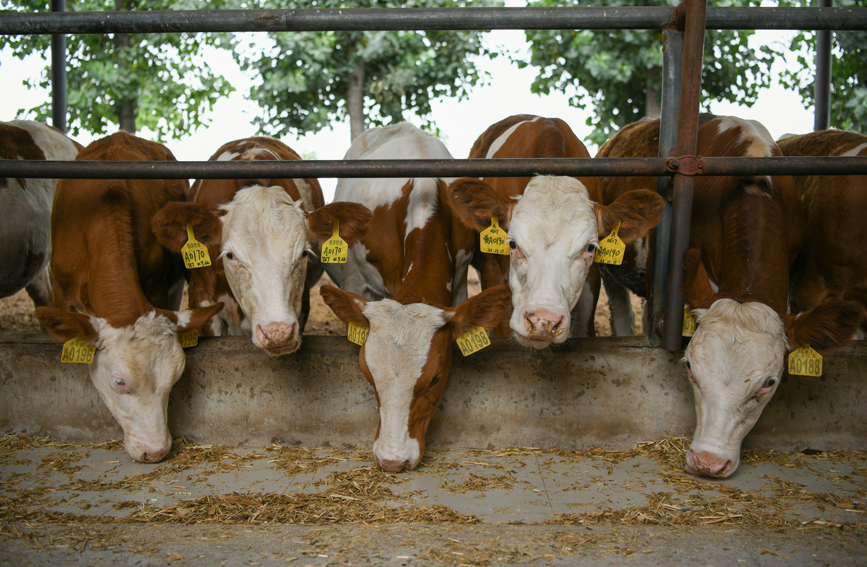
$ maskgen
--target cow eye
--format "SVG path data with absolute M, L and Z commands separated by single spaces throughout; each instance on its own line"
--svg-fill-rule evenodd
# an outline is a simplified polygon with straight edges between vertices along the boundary
M 596 249 L 598 248 L 598 244 L 594 242 L 589 242 L 585 250 L 587 254 L 591 254 L 595 253 Z
M 436 376 L 430 381 L 429 386 L 432 386 L 436 384 L 440 381 L 440 377 L 438 376 Z
M 226 258 L 231 261 L 234 260 L 234 256 L 232 252 L 226 252 L 225 255 Z
M 515 241 L 514 240 L 510 240 L 509 243 L 509 245 L 512 250 L 516 250 L 517 249 L 517 245 Z
M 762 389 L 769 389 L 773 387 L 776 383 L 776 379 L 772 377 L 767 379 L 764 383 L 762 387 Z

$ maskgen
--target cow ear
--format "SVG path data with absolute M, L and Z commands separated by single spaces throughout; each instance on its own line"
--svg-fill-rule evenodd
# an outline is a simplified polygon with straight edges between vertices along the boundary
M 160 244 L 170 251 L 179 253 L 188 240 L 186 225 L 192 225 L 195 238 L 207 246 L 219 246 L 222 234 L 222 223 L 214 213 L 195 203 L 170 202 L 157 212 L 152 221 L 152 229 Z
M 368 300 L 356 294 L 342 290 L 330 285 L 322 285 L 320 288 L 320 294 L 325 302 L 339 319 L 345 324 L 353 323 L 370 328 L 369 320 L 363 315 L 363 309 Z
M 463 301 L 455 308 L 448 324 L 454 339 L 473 327 L 483 327 L 489 332 L 499 325 L 501 320 L 506 313 L 511 303 L 511 292 L 508 286 L 502 285 L 489 288 L 474 296 Z
M 218 315 L 225 305 L 221 301 L 214 305 L 182 311 L 173 311 L 160 309 L 156 309 L 157 313 L 166 317 L 177 326 L 179 332 L 196 329 L 200 329 L 209 323 L 212 317 Z
M 373 215 L 369 208 L 358 203 L 348 202 L 335 202 L 308 213 L 307 220 L 309 231 L 321 242 L 328 240 L 333 235 L 333 226 L 335 221 L 340 222 L 339 231 L 340 236 L 350 247 L 358 242 L 366 233 Z
M 617 222 L 622 221 L 617 235 L 626 245 L 637 239 L 645 236 L 659 223 L 661 215 L 664 209 L 664 201 L 662 197 L 653 191 L 643 190 L 636 190 L 624 193 L 607 206 L 596 204 L 596 211 L 599 237 L 603 237 L 610 234 Z
M 814 309 L 796 316 L 792 315 L 783 315 L 789 345 L 794 349 L 808 344 L 815 350 L 821 354 L 831 353 L 843 347 L 849 342 L 864 320 L 864 312 L 858 303 L 847 301 L 831 301 L 820 305 Z
M 685 251 L 683 264 L 684 268 L 683 294 L 686 301 L 693 309 L 708 309 L 719 297 L 710 285 L 710 279 L 704 266 L 701 260 L 701 251 L 695 247 Z
M 451 208 L 461 221 L 468 227 L 480 232 L 491 226 L 491 217 L 497 217 L 500 226 L 507 231 L 514 203 L 506 202 L 489 184 L 476 178 L 464 177 L 452 182 L 449 186 Z
M 52 334 L 65 342 L 77 338 L 82 342 L 94 345 L 98 339 L 98 331 L 93 327 L 89 316 L 52 307 L 38 307 L 35 311 L 37 318 L 44 327 Z

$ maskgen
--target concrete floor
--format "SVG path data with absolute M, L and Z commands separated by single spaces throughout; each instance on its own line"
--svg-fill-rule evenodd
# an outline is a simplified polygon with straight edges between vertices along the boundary
M 857 565 L 867 562 L 867 458 L 866 452 L 805 454 L 768 452 L 747 453 L 738 472 L 727 481 L 696 479 L 679 470 L 677 439 L 627 452 L 520 449 L 497 451 L 446 449 L 429 451 L 418 470 L 389 476 L 374 468 L 368 449 L 228 448 L 178 443 L 166 461 L 157 465 L 134 463 L 118 444 L 98 445 L 33 442 L 18 436 L 0 437 L 0 565 L 429 565 L 495 565 L 506 564 L 585 565 Z

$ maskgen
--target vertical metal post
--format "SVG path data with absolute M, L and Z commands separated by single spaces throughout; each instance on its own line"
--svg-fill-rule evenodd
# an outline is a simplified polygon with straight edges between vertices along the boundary
M 827 130 L 830 126 L 830 88 L 832 69 L 832 30 L 817 30 L 816 45 L 816 64 L 817 68 L 814 89 L 815 106 L 814 123 L 814 131 Z M 819 7 L 833 7 L 833 0 L 819 0 Z
M 66 118 L 67 114 L 67 89 L 66 66 L 66 36 L 61 34 L 52 34 L 51 39 L 51 64 L 52 108 L 52 125 L 66 134 L 67 128 Z M 65 0 L 51 0 L 51 12 L 65 12 Z
M 677 141 L 678 121 L 680 102 L 684 39 L 684 32 L 676 29 L 674 25 L 664 26 L 662 33 L 663 47 L 663 60 L 659 146 L 658 156 L 663 157 L 670 157 Z M 671 180 L 669 176 L 659 176 L 657 180 L 657 192 L 663 197 L 665 205 L 660 221 L 654 232 L 654 242 L 651 287 L 646 306 L 650 314 L 647 332 L 648 339 L 653 343 L 659 342 L 654 326 L 664 310 L 664 291 L 667 278 L 673 198 Z
M 684 37 L 684 51 L 676 155 L 695 155 L 697 150 L 698 123 L 701 91 L 701 77 L 707 5 L 706 0 L 685 0 L 674 10 L 679 24 L 683 19 Z M 682 342 L 682 323 L 684 304 L 682 288 L 682 263 L 684 254 L 689 245 L 691 213 L 693 196 L 693 176 L 676 174 L 674 182 L 670 252 L 666 287 L 662 347 L 672 353 L 680 350 Z

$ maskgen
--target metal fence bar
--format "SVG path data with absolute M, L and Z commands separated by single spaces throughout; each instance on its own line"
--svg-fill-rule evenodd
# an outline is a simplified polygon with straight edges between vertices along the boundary
M 522 177 L 538 175 L 599 176 L 650 176 L 673 175 L 664 157 L 648 158 L 593 158 L 414 160 L 391 160 L 247 161 L 160 162 L 150 161 L 80 161 L 0 160 L 0 178 L 139 179 L 192 179 L 330 178 L 457 177 Z M 701 169 L 696 175 L 712 176 L 795 175 L 867 175 L 867 157 L 763 157 L 759 158 L 707 157 L 700 160 Z
M 412 30 L 587 29 L 659 29 L 672 18 L 673 7 L 645 7 L 484 8 L 318 9 L 284 10 L 243 10 L 151 11 L 140 12 L 120 11 L 45 13 L 3 13 L 0 17 L 0 34 L 52 34 L 234 32 Z M 829 30 L 867 30 L 867 8 L 743 8 L 721 7 L 707 9 L 707 29 L 794 29 Z

